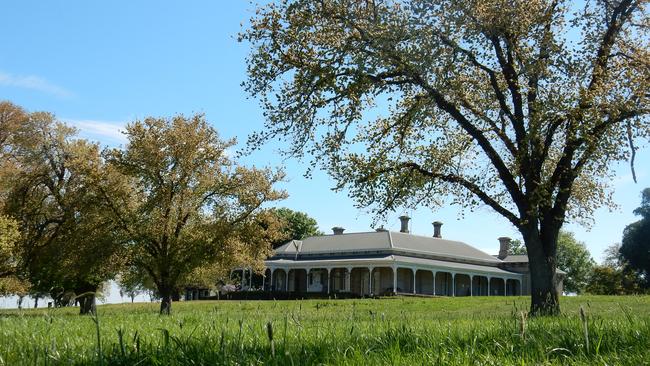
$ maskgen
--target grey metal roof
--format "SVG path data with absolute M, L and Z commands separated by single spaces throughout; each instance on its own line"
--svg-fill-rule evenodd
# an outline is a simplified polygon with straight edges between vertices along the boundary
M 373 232 L 355 233 L 309 237 L 299 241 L 291 241 L 276 249 L 276 255 L 284 256 L 297 254 L 306 255 L 340 255 L 353 253 L 382 252 L 388 251 L 392 253 L 421 256 L 432 256 L 456 260 L 486 263 L 495 265 L 502 262 L 500 260 L 463 242 L 396 232 Z
M 291 241 L 277 248 L 276 253 L 281 253 L 292 254 L 298 252 L 302 254 L 310 254 L 333 253 L 370 250 L 387 249 L 391 248 L 389 234 L 388 232 L 366 232 L 364 233 L 354 233 L 335 235 L 312 236 L 299 241 Z
M 458 241 L 449 240 L 440 238 L 428 237 L 398 232 L 392 232 L 391 235 L 394 248 L 403 249 L 407 251 L 424 253 L 460 259 L 471 259 L 494 263 L 499 263 L 500 261 L 492 256 L 465 243 Z
M 503 263 L 512 264 L 524 264 L 528 265 L 529 259 L 527 255 L 509 255 L 501 260 Z M 556 268 L 556 273 L 564 275 L 568 273 L 563 270 L 559 268 Z
M 504 262 L 515 263 L 528 263 L 529 260 L 527 255 L 509 255 L 501 260 Z

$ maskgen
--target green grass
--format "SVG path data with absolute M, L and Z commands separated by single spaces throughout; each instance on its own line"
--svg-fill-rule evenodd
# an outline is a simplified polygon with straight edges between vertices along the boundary
M 377 300 L 221 301 L 175 303 L 172 317 L 156 315 L 158 304 L 108 305 L 99 307 L 98 327 L 92 317 L 76 315 L 77 309 L 10 310 L 0 311 L 0 365 L 115 364 L 127 365 L 258 364 L 300 365 L 305 364 L 394 365 L 398 364 L 417 365 L 424 364 L 521 365 L 525 364 L 650 365 L 650 297 L 621 297 L 590 296 L 562 298 L 563 316 L 522 320 L 521 312 L 528 308 L 529 299 L 525 297 L 441 298 L 392 298 Z M 581 305 L 586 313 L 587 338 L 580 314 Z M 274 354 L 269 340 L 267 325 L 272 324 Z

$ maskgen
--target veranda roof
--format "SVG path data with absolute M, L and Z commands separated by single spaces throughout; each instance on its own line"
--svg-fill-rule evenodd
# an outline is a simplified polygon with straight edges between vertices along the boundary
M 308 259 L 300 260 L 286 259 L 288 258 L 271 259 L 266 261 L 267 267 L 280 268 L 337 268 L 354 267 L 389 267 L 396 265 L 402 267 L 418 269 L 438 270 L 456 272 L 497 275 L 513 277 L 519 277 L 523 275 L 505 270 L 496 267 L 454 262 L 423 258 L 418 258 L 396 255 L 387 255 L 379 257 L 370 257 L 319 259 L 310 260 Z

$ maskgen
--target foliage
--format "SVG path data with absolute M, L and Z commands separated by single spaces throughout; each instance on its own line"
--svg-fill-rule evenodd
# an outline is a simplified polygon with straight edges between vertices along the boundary
M 28 118 L 27 113 L 21 108 L 8 101 L 0 101 L 0 151 L 3 155 L 3 157 L 10 152 L 16 136 L 15 131 L 19 130 Z
M 282 237 L 272 245 L 275 248 L 291 240 L 300 240 L 307 237 L 324 235 L 324 233 L 319 230 L 316 220 L 312 218 L 305 213 L 285 208 L 276 208 L 271 211 L 280 218 L 284 223 L 284 228 L 282 231 Z
M 592 273 L 595 263 L 586 247 L 585 243 L 576 240 L 572 232 L 561 230 L 558 238 L 557 261 L 557 266 L 567 273 L 564 279 L 564 290 L 570 293 L 574 292 L 579 294 L 583 292 Z
M 8 276 L 16 271 L 17 263 L 17 259 L 16 257 L 17 251 L 16 247 L 20 239 L 20 235 L 16 221 L 4 215 L 0 215 L 0 279 Z
M 594 267 L 592 274 L 589 279 L 586 289 L 587 292 L 593 294 L 611 295 L 634 294 L 643 293 L 642 284 L 642 279 L 636 271 L 632 270 L 627 262 L 620 254 L 621 244 L 614 244 L 605 249 L 603 264 Z
M 527 255 L 527 253 L 525 245 L 521 240 L 517 239 L 511 241 L 510 250 L 509 249 L 509 254 L 516 255 Z
M 584 2 L 578 11 L 572 2 L 559 0 L 513 1 L 412 0 L 408 1 L 286 0 L 261 6 L 239 39 L 251 43 L 246 90 L 260 99 L 267 118 L 266 129 L 250 137 L 252 148 L 278 137 L 289 143 L 284 153 L 294 156 L 312 155 L 314 165 L 327 169 L 337 182 L 337 189 L 346 189 L 361 207 L 368 207 L 380 216 L 401 207 L 441 206 L 449 195 L 453 204 L 473 208 L 484 203 L 519 228 L 527 247 L 531 264 L 532 310 L 548 314 L 560 311 L 555 290 L 556 238 L 565 218 L 588 222 L 595 207 L 611 203 L 608 186 L 612 163 L 632 157 L 635 139 L 648 137 L 648 79 L 648 19 L 645 15 L 646 1 Z
M 14 175 L 18 168 L 15 161 L 12 157 L 16 149 L 20 146 L 24 146 L 28 140 L 24 138 L 31 125 L 28 112 L 8 101 L 0 101 L 0 209 L 1 211 L 7 198 L 7 194 L 10 189 L 11 178 Z
M 29 290 L 29 284 L 25 281 L 19 279 L 16 275 L 18 271 L 18 258 L 17 258 L 20 235 L 17 222 L 6 216 L 0 215 L 0 296 L 13 295 L 17 295 L 22 296 L 26 295 Z
M 626 265 L 625 260 L 621 258 L 620 251 L 620 243 L 616 243 L 607 247 L 604 252 L 604 256 L 603 265 L 617 269 L 623 269 Z
M 234 145 L 235 140 L 221 140 L 215 130 L 208 124 L 203 115 L 195 115 L 189 118 L 179 115 L 172 118 L 149 118 L 129 124 L 126 128 L 128 143 L 124 150 L 114 149 L 105 153 L 111 168 L 127 179 L 125 189 L 116 189 L 112 181 L 99 181 L 95 184 L 103 189 L 106 200 L 111 202 L 112 213 L 122 232 L 128 239 L 130 265 L 137 267 L 152 280 L 162 298 L 161 312 L 170 312 L 172 295 L 183 285 L 196 278 L 201 273 L 213 273 L 232 266 L 247 263 L 259 266 L 270 252 L 270 243 L 275 235 L 259 229 L 258 222 L 264 214 L 260 209 L 262 204 L 284 198 L 286 194 L 273 188 L 274 184 L 283 178 L 283 174 L 266 169 L 247 168 L 234 164 L 227 151 Z
M 7 296 L 16 295 L 22 297 L 28 295 L 30 292 L 30 285 L 29 283 L 14 276 L 7 276 L 0 279 L 0 296 Z
M 244 245 L 227 257 L 220 258 L 220 265 L 214 266 L 202 266 L 196 269 L 183 279 L 183 286 L 213 289 L 217 291 L 218 285 L 231 281 L 230 276 L 231 269 L 238 267 L 250 268 L 257 273 L 263 273 L 266 268 L 263 261 L 268 258 L 273 243 L 277 243 L 282 234 L 283 222 L 270 210 L 261 210 L 249 219 L 239 224 L 238 228 L 230 234 L 230 240 L 236 240 Z M 251 255 L 245 246 L 264 248 L 263 252 Z
M 482 364 L 491 365 L 585 365 L 590 364 L 643 365 L 650 356 L 650 300 L 647 296 L 624 297 L 584 296 L 564 299 L 564 317 L 522 319 L 521 309 L 527 305 L 527 299 L 516 297 L 358 299 L 354 300 L 253 301 L 200 301 L 179 303 L 172 317 L 159 317 L 152 313 L 154 304 L 128 304 L 99 306 L 99 327 L 90 319 L 74 317 L 69 309 L 19 311 L 15 310 L 0 311 L 1 333 L 0 364 L 64 364 L 221 365 L 244 364 L 296 365 L 406 365 L 421 364 L 454 365 Z M 580 306 L 586 310 L 588 346 L 580 316 Z M 101 347 L 97 347 L 97 339 L 86 336 L 97 331 L 100 335 Z M 273 336 L 274 348 L 270 345 L 269 334 Z
M 586 287 L 586 292 L 591 294 L 606 295 L 613 295 L 636 294 L 641 293 L 641 290 L 638 279 L 633 272 L 623 269 L 616 268 L 606 265 L 601 265 L 599 266 L 595 266 Z
M 645 287 L 650 288 L 650 188 L 646 188 L 642 193 L 642 201 L 641 206 L 635 209 L 634 213 L 642 217 L 642 219 L 627 226 L 624 230 L 622 244 L 619 251 L 621 257 L 630 269 L 636 272 L 639 277 L 643 279 Z

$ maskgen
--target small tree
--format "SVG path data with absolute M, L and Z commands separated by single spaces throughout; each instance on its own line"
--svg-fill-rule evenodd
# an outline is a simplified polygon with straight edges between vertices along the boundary
M 604 259 L 602 265 L 610 267 L 617 269 L 621 269 L 627 266 L 625 260 L 621 257 L 620 252 L 620 247 L 621 247 L 620 243 L 616 243 L 607 247 L 604 251 L 603 255 Z
M 617 295 L 624 294 L 625 292 L 622 285 L 622 275 L 621 271 L 609 266 L 604 265 L 595 267 L 586 288 L 587 293 L 602 295 Z
M 564 288 L 566 292 L 574 292 L 579 294 L 584 291 L 593 270 L 595 263 L 592 258 L 584 243 L 576 240 L 573 233 L 561 230 L 558 238 L 557 261 L 557 266 L 567 273 L 564 279 Z
M 261 6 L 240 38 L 251 43 L 246 89 L 261 100 L 267 120 L 266 129 L 250 138 L 253 147 L 280 136 L 290 143 L 285 152 L 292 156 L 313 155 L 315 164 L 329 171 L 340 189 L 346 188 L 361 207 L 371 207 L 378 216 L 401 207 L 441 206 L 449 195 L 452 203 L 467 207 L 488 206 L 519 229 L 528 251 L 531 275 L 531 313 L 556 315 L 559 311 L 556 271 L 557 238 L 565 219 L 588 220 L 594 208 L 609 202 L 608 187 L 612 163 L 634 157 L 634 138 L 648 136 L 649 26 L 643 0 L 585 2 L 579 10 L 569 1 L 557 0 L 510 1 L 502 0 L 406 0 L 365 1 L 347 0 L 286 0 Z
M 509 254 L 518 255 L 527 255 L 527 253 L 525 245 L 521 240 L 517 239 L 513 240 L 512 239 L 511 245 L 509 250 Z
M 120 295 L 124 295 L 124 294 L 130 298 L 131 302 L 134 302 L 135 297 L 146 292 L 146 291 L 155 289 L 155 286 L 148 275 L 143 271 L 136 267 L 131 267 L 121 273 L 118 277 L 117 281 L 120 291 Z
M 112 182 L 97 182 L 105 191 L 105 198 L 110 201 L 115 219 L 130 243 L 130 264 L 144 271 L 153 281 L 162 300 L 160 312 L 169 315 L 173 296 L 188 276 L 200 268 L 217 266 L 224 261 L 262 261 L 270 252 L 270 242 L 255 239 L 241 240 L 245 227 L 253 220 L 263 204 L 284 198 L 286 193 L 274 189 L 272 185 L 284 178 L 282 174 L 268 170 L 250 169 L 238 166 L 231 160 L 228 150 L 235 144 L 234 140 L 221 140 L 215 130 L 209 126 L 203 115 L 195 115 L 189 118 L 180 115 L 170 119 L 149 118 L 129 124 L 126 128 L 128 143 L 125 150 L 115 149 L 106 153 L 112 167 L 128 179 L 131 189 L 114 191 Z
M 592 274 L 589 278 L 586 288 L 587 293 L 607 295 L 638 294 L 642 292 L 641 283 L 642 279 L 639 277 L 638 273 L 631 269 L 629 265 L 620 253 L 620 249 L 621 245 L 617 243 L 611 245 L 604 250 L 604 260 L 602 264 L 594 266 Z
M 643 292 L 639 284 L 639 280 L 634 272 L 605 265 L 599 265 L 594 267 L 592 274 L 588 281 L 585 291 L 592 294 L 605 295 L 615 295 L 638 294 Z
M 291 240 L 300 240 L 310 236 L 319 236 L 324 234 L 318 228 L 316 220 L 312 218 L 305 213 L 296 211 L 286 208 L 277 208 L 272 210 L 273 213 L 278 216 L 279 219 L 283 221 L 284 226 L 281 238 L 276 241 L 273 246 L 275 248 Z

